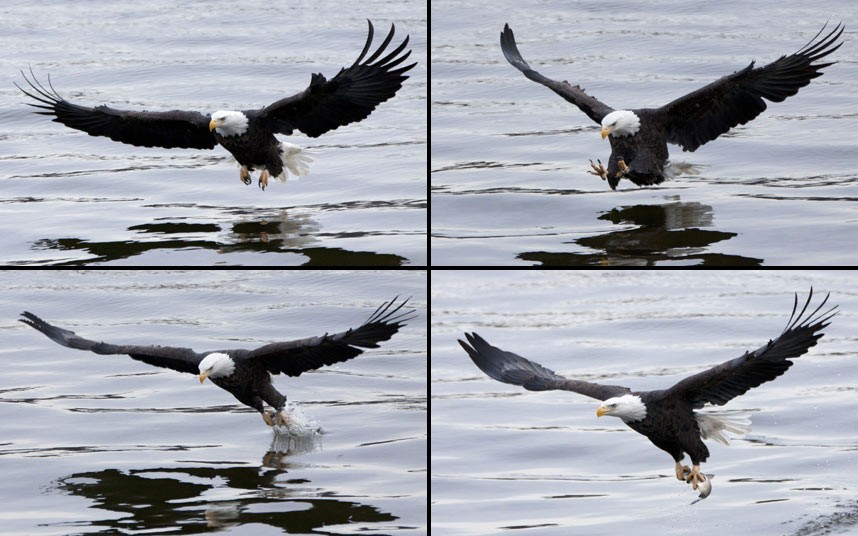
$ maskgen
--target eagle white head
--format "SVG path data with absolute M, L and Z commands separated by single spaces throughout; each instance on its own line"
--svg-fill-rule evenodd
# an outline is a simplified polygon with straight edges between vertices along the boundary
M 636 134 L 640 127 L 640 119 L 634 112 L 626 110 L 617 110 L 606 115 L 601 122 L 602 128 L 601 135 L 603 140 L 610 134 L 616 137 L 621 137 Z
M 227 111 L 222 110 L 213 112 L 209 126 L 210 130 L 216 130 L 218 134 L 226 137 L 244 134 L 247 130 L 249 121 L 247 117 L 244 113 L 237 111 Z
M 227 354 L 214 352 L 208 355 L 200 362 L 199 367 L 200 374 L 199 378 L 201 383 L 208 377 L 213 378 L 226 377 L 232 375 L 235 369 L 235 363 Z
M 646 406 L 640 397 L 636 395 L 627 394 L 619 397 L 609 398 L 602 403 L 597 410 L 597 416 L 609 415 L 621 418 L 625 422 L 630 422 L 642 420 L 646 418 L 647 412 Z

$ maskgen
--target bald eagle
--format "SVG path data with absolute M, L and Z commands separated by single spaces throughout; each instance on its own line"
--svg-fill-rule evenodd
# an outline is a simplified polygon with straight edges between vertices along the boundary
M 256 110 L 235 111 L 221 110 L 208 115 L 199 112 L 178 110 L 158 112 L 120 110 L 103 105 L 92 108 L 74 104 L 61 97 L 48 79 L 47 87 L 40 83 L 31 72 L 31 79 L 22 73 L 31 90 L 25 90 L 16 84 L 19 90 L 41 104 L 29 104 L 45 111 L 35 112 L 55 117 L 54 121 L 95 136 L 106 136 L 113 140 L 138 146 L 153 147 L 212 149 L 219 143 L 232 154 L 240 165 L 240 180 L 249 186 L 252 170 L 260 170 L 258 185 L 264 190 L 271 176 L 285 182 L 290 171 L 297 176 L 308 175 L 311 158 L 297 145 L 278 141 L 273 134 L 292 135 L 296 130 L 314 138 L 342 126 L 365 119 L 381 103 L 393 97 L 408 77 L 403 74 L 413 68 L 416 63 L 399 67 L 412 51 L 404 52 L 409 40 L 408 35 L 393 51 L 382 57 L 394 36 L 394 24 L 379 48 L 367 58 L 374 35 L 373 24 L 368 20 L 369 31 L 365 46 L 355 62 L 329 80 L 319 73 L 311 75 L 310 85 L 303 91 Z
M 799 301 L 796 293 L 792 314 L 781 334 L 756 350 L 746 352 L 741 356 L 684 379 L 664 390 L 648 391 L 633 391 L 627 387 L 601 384 L 566 378 L 537 363 L 491 345 L 475 333 L 465 335 L 467 342 L 459 340 L 460 344 L 477 366 L 490 377 L 498 381 L 524 387 L 532 391 L 555 390 L 570 391 L 601 400 L 596 416 L 610 415 L 619 418 L 633 430 L 646 436 L 654 445 L 670 454 L 674 459 L 677 479 L 691 483 L 694 489 L 708 478 L 700 472 L 700 464 L 709 458 L 709 451 L 702 439 L 711 439 L 727 444 L 728 439 L 723 432 L 744 433 L 750 431 L 749 421 L 722 413 L 696 412 L 707 404 L 722 405 L 767 381 L 774 380 L 793 365 L 793 359 L 805 354 L 824 335 L 820 332 L 835 314 L 836 306 L 820 314 L 828 299 L 828 295 L 811 313 L 806 315 L 813 293 L 812 288 L 802 309 L 796 316 Z M 680 464 L 686 453 L 690 456 L 693 468 Z
M 283 410 L 287 399 L 273 387 L 271 375 L 281 373 L 295 377 L 320 367 L 346 361 L 363 353 L 363 348 L 377 348 L 379 342 L 388 340 L 409 320 L 413 319 L 413 309 L 402 310 L 408 299 L 396 304 L 396 298 L 378 307 L 360 327 L 342 332 L 283 342 L 276 342 L 251 350 L 239 349 L 198 352 L 188 348 L 153 345 L 118 345 L 85 339 L 68 330 L 53 326 L 32 313 L 24 312 L 20 321 L 41 332 L 56 343 L 69 348 L 91 351 L 101 355 L 126 354 L 136 360 L 152 365 L 198 375 L 201 383 L 207 378 L 216 385 L 231 393 L 237 400 L 261 413 L 263 419 L 269 426 L 286 424 L 286 416 Z M 264 403 L 271 406 L 274 411 L 266 412 Z
M 765 100 L 781 102 L 822 74 L 821 70 L 836 62 L 813 63 L 837 50 L 843 44 L 836 42 L 844 30 L 841 24 L 817 41 L 827 24 L 803 47 L 795 53 L 778 59 L 762 67 L 755 67 L 754 60 L 746 67 L 658 108 L 617 110 L 589 95 L 579 86 L 550 79 L 533 70 L 519 53 L 511 27 L 507 23 L 500 37 L 501 49 L 508 62 L 530 79 L 547 87 L 580 109 L 591 119 L 602 126 L 601 137 L 609 139 L 612 150 L 606 170 L 599 159 L 597 165 L 590 161 L 591 173 L 607 181 L 613 191 L 624 177 L 639 186 L 661 184 L 670 174 L 667 143 L 681 146 L 683 150 L 692 152 L 738 125 L 751 121 L 767 108 Z

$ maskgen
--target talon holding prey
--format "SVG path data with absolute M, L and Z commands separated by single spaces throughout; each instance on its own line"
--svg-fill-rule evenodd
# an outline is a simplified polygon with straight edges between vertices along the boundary
M 699 476 L 700 478 L 699 487 L 695 481 L 694 489 L 700 491 L 699 497 L 690 504 L 692 505 L 706 498 L 711 494 L 712 488 L 712 479 L 714 475 L 704 475 L 700 472 Z M 692 474 L 692 470 L 686 466 L 683 469 L 684 475 L 690 482 Z
M 688 470 L 685 479 L 686 483 L 692 484 L 693 489 L 696 490 L 698 489 L 698 483 L 701 483 L 706 480 L 706 476 L 700 473 L 699 465 L 694 465 L 692 469 Z M 687 470 L 687 466 L 683 469 Z

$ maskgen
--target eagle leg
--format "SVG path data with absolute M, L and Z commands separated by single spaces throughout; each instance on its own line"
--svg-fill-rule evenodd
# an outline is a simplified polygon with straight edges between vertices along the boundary
M 250 172 L 246 166 L 240 166 L 240 178 L 242 182 L 246 185 L 250 185 L 252 181 Z
M 687 466 L 683 465 L 679 462 L 676 462 L 675 470 L 677 479 L 684 481 L 686 478 L 686 474 L 691 473 L 691 468 Z
M 700 471 L 699 465 L 694 465 L 693 467 L 685 479 L 687 483 L 691 483 L 694 490 L 698 490 L 698 483 L 705 482 L 706 478 Z
M 630 169 L 626 164 L 622 156 L 617 163 L 619 170 L 616 174 L 616 178 L 621 178 L 629 173 Z
M 268 426 L 274 426 L 275 422 L 273 416 L 267 412 L 263 410 L 261 413 L 263 419 Z
M 597 159 L 598 166 L 592 162 L 592 159 L 590 159 L 589 162 L 593 170 L 594 171 L 588 171 L 589 174 L 595 175 L 601 177 L 603 181 L 608 179 L 607 175 L 607 171 L 604 167 L 600 160 Z
M 264 191 L 268 184 L 269 177 L 269 173 L 267 169 L 263 169 L 260 173 L 258 184 L 260 188 Z

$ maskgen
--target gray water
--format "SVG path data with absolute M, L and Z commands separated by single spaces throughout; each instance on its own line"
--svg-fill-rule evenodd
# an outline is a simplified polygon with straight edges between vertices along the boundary
M 855 200 L 858 196 L 854 159 L 858 145 L 858 118 L 855 97 L 858 92 L 858 3 L 846 0 L 815 2 L 638 2 L 541 0 L 533 3 L 509 0 L 465 2 L 433 0 L 432 45 L 432 245 L 434 265 L 738 265 L 855 264 L 858 247 Z M 844 45 L 829 58 L 838 62 L 792 98 L 771 105 L 760 117 L 689 154 L 671 145 L 671 160 L 696 165 L 699 175 L 683 175 L 658 187 L 640 188 L 624 180 L 615 193 L 600 179 L 587 173 L 589 159 L 607 161 L 611 148 L 599 135 L 599 127 L 576 108 L 546 88 L 527 79 L 505 61 L 498 44 L 500 30 L 509 21 L 525 60 L 546 77 L 582 85 L 589 93 L 617 109 L 659 106 L 747 65 L 752 59 L 763 65 L 803 47 L 828 20 L 845 22 Z
M 0 356 L 0 535 L 130 534 L 189 534 L 223 530 L 233 534 L 426 534 L 427 427 L 426 272 L 270 272 L 248 271 L 184 272 L 28 272 L 0 276 L 0 331 L 4 335 Z M 275 376 L 275 386 L 324 429 L 319 445 L 284 456 L 260 416 L 208 381 L 201 385 L 195 376 L 144 365 L 125 356 L 103 356 L 61 347 L 15 319 L 27 309 L 55 324 L 100 341 L 187 346 L 195 349 L 252 348 L 273 341 L 315 336 L 359 326 L 379 304 L 397 295 L 410 297 L 418 316 L 390 340 L 354 359 L 294 378 Z
M 426 264 L 427 11 L 425 2 L 368 0 L 352 10 L 332 0 L 285 2 L 178 2 L 157 0 L 130 2 L 96 1 L 6 2 L 0 9 L 0 185 L 0 263 L 22 265 L 224 265 L 393 266 Z M 368 17 L 375 23 L 377 47 L 393 22 L 397 31 L 394 44 L 410 34 L 411 59 L 418 63 L 395 98 L 380 105 L 368 119 L 311 139 L 301 134 L 279 138 L 308 148 L 314 159 L 310 175 L 284 184 L 273 180 L 266 191 L 240 183 L 237 164 L 223 147 L 212 150 L 141 148 L 92 137 L 34 114 L 12 82 L 23 83 L 19 70 L 30 68 L 45 83 L 49 74 L 55 88 L 66 98 L 86 106 L 106 104 L 119 109 L 184 110 L 255 109 L 306 89 L 312 73 L 322 72 L 328 79 L 356 59 L 366 41 Z
M 726 272 L 687 273 L 516 271 L 444 271 L 432 273 L 432 523 L 438 535 L 538 534 L 557 535 L 677 534 L 786 535 L 854 534 L 858 527 L 858 440 L 856 343 L 858 300 L 858 272 Z M 817 344 L 782 376 L 729 402 L 723 409 L 751 412 L 752 432 L 726 446 L 709 441 L 710 456 L 703 471 L 714 474 L 712 495 L 691 507 L 697 493 L 675 479 L 672 458 L 616 419 L 595 417 L 598 401 L 568 391 L 531 392 L 490 379 L 473 364 L 455 340 L 474 330 L 494 345 L 536 361 L 568 377 L 649 390 L 669 387 L 680 379 L 757 348 L 781 332 L 792 310 L 794 290 L 804 296 L 812 284 L 817 304 L 828 290 L 840 311 Z

